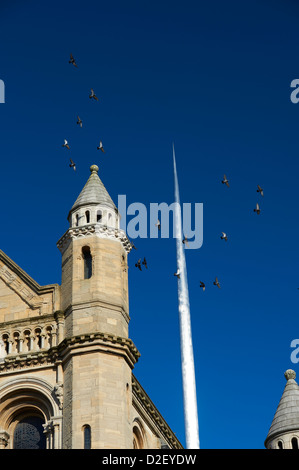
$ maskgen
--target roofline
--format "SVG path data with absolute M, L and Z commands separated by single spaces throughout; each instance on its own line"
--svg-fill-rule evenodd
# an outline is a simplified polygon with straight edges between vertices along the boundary
M 146 414 L 149 415 L 167 442 L 171 444 L 172 448 L 177 449 L 183 449 L 182 445 L 163 417 L 158 410 L 141 385 L 136 378 L 132 372 L 132 391 L 135 398 L 138 402 L 142 404 L 146 411 Z
M 17 275 L 21 278 L 24 283 L 26 284 L 37 294 L 45 293 L 54 291 L 60 284 L 50 284 L 42 286 L 39 284 L 29 275 L 20 267 L 7 255 L 0 249 L 0 260 L 8 267 Z
M 268 434 L 264 442 L 265 447 L 267 447 L 268 442 L 276 438 L 280 435 L 284 435 L 285 433 L 294 432 L 296 431 L 298 434 L 298 426 L 289 426 L 273 432 L 272 434 Z

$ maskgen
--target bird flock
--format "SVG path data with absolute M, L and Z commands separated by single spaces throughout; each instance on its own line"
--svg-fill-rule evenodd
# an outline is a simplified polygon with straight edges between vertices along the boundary
M 142 262 L 140 257 L 135 264 L 135 267 L 141 271 L 143 265 L 148 270 L 148 266 L 145 256 Z M 91 88 L 89 96 L 89 99 L 99 101 L 99 99 L 96 95 L 94 89 Z M 71 53 L 70 55 L 69 64 L 73 65 L 74 67 L 78 68 L 78 66 L 75 59 Z M 230 186 L 229 181 L 225 173 L 221 182 L 229 188 Z M 69 167 L 76 171 L 76 165 L 74 161 L 70 157 Z M 256 203 L 256 207 L 252 210 L 258 215 L 262 212 L 258 203 Z M 65 138 L 62 146 L 68 150 L 70 150 L 70 146 L 68 141 Z M 81 129 L 83 126 L 83 122 L 79 115 L 77 117 L 77 124 Z M 96 148 L 105 154 L 105 151 L 101 140 L 99 144 Z M 263 188 L 259 185 L 257 185 L 257 192 L 262 196 L 264 196 Z M 217 277 L 216 277 L 212 284 L 221 289 L 220 283 Z M 188 240 L 185 235 L 182 241 L 185 247 L 189 247 Z M 221 232 L 222 234 L 220 238 L 223 240 L 228 241 L 228 237 L 225 232 Z M 204 292 L 206 288 L 206 284 L 201 280 L 199 286 Z M 174 275 L 178 279 L 180 279 L 180 271 L 178 268 Z M 161 223 L 159 219 L 155 225 L 161 231 Z M 132 242 L 132 248 L 136 249 L 135 245 Z
M 141 258 L 135 263 L 135 267 L 142 271 L 142 266 L 140 265 L 144 265 L 147 269 L 148 268 L 147 263 L 145 257 L 143 262 L 141 262 Z M 228 188 L 230 187 L 229 182 L 229 181 L 224 173 L 223 178 L 221 182 L 227 186 Z M 252 210 L 258 215 L 262 212 L 258 203 L 256 203 L 256 207 Z M 221 288 L 220 283 L 217 276 L 215 279 L 212 284 L 216 286 L 220 289 Z M 263 188 L 259 185 L 257 185 L 257 192 L 262 196 L 264 196 Z M 228 237 L 226 233 L 224 232 L 220 232 L 223 234 L 219 237 L 226 242 L 228 241 Z M 186 248 L 187 245 L 189 248 L 188 239 L 185 235 L 182 241 L 182 242 Z M 202 281 L 200 281 L 199 286 L 204 292 L 206 289 L 206 284 Z M 178 268 L 177 270 L 174 274 L 174 276 L 178 279 L 180 279 L 180 271 Z M 156 224 L 154 225 L 158 227 L 158 230 L 161 230 L 161 223 L 159 219 Z M 133 245 L 132 245 L 135 250 L 137 248 Z
M 228 188 L 230 187 L 229 182 L 229 181 L 224 173 L 223 178 L 221 182 L 227 186 Z M 260 207 L 258 203 L 256 203 L 256 206 L 253 210 L 258 216 L 261 212 Z M 260 185 L 257 185 L 257 191 L 261 196 L 265 196 L 263 190 Z M 225 232 L 221 232 L 222 234 L 220 238 L 223 240 L 228 241 L 228 237 L 226 233 Z M 218 286 L 216 287 L 221 288 L 220 283 L 217 277 L 216 277 L 213 283 L 213 285 Z M 206 288 L 206 287 L 205 283 L 201 280 L 199 286 L 204 292 Z M 175 275 L 177 275 L 176 272 Z
M 99 101 L 99 99 L 96 95 L 94 91 L 95 90 L 91 88 L 89 96 L 89 99 L 97 101 Z M 71 53 L 70 55 L 69 64 L 71 64 L 75 67 L 78 68 L 78 66 L 75 59 Z M 98 146 L 97 145 L 97 150 L 99 150 L 104 153 L 106 153 L 105 152 L 102 141 L 101 140 Z M 76 164 L 70 157 L 70 160 L 69 167 L 76 171 Z M 83 128 L 83 122 L 79 115 L 77 117 L 77 125 L 81 128 Z M 65 149 L 70 150 L 70 146 L 69 142 L 65 139 L 64 140 L 64 144 L 63 142 L 62 147 L 67 148 Z

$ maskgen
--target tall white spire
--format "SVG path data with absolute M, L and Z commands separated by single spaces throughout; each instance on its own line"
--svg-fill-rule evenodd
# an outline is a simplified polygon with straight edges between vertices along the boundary
M 173 146 L 174 183 L 175 193 L 175 219 L 176 241 L 177 264 L 180 274 L 180 278 L 178 278 L 178 306 L 179 312 L 180 334 L 181 357 L 184 407 L 185 432 L 187 449 L 199 449 L 198 415 L 197 408 L 196 388 L 193 351 L 191 325 L 188 285 L 186 263 L 184 250 L 182 228 L 182 222 L 178 181 L 175 156 L 174 145 Z

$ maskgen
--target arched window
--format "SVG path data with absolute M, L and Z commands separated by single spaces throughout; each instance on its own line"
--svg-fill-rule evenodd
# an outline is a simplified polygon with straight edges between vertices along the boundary
M 14 344 L 14 352 L 16 353 L 20 352 L 20 336 L 18 332 L 16 332 L 13 334 Z
M 52 341 L 52 327 L 50 326 L 49 325 L 46 329 L 46 341 L 47 347 L 51 348 L 53 346 Z
M 90 279 L 92 275 L 92 257 L 90 251 L 90 247 L 86 246 L 85 245 L 82 249 L 82 254 L 84 262 L 84 279 Z
M 283 449 L 283 445 L 282 441 L 278 441 L 278 447 L 279 449 Z
M 40 416 L 27 416 L 20 421 L 16 426 L 14 433 L 13 442 L 13 449 L 46 449 L 46 438 L 43 427 L 44 421 Z
M 79 216 L 77 213 L 75 217 L 76 217 L 75 225 L 78 227 L 79 223 Z
M 6 353 L 8 354 L 9 352 L 9 338 L 7 334 L 4 334 L 2 338 L 2 339 L 4 343 L 4 348 Z
M 86 223 L 89 224 L 90 222 L 90 212 L 88 211 L 85 212 L 86 219 Z
M 42 347 L 42 341 L 41 330 L 42 329 L 38 328 L 35 331 L 35 336 L 36 340 L 35 345 L 36 343 L 36 349 L 41 349 Z
M 83 435 L 84 445 L 84 449 L 91 449 L 91 427 L 89 425 L 85 425 L 83 428 Z
M 30 336 L 31 334 L 29 330 L 25 330 L 24 333 L 24 350 L 26 351 L 30 351 L 31 347 L 31 343 Z
M 97 222 L 101 222 L 102 220 L 102 212 L 103 211 L 99 210 L 97 212 Z
M 142 434 L 140 429 L 139 426 L 135 425 L 133 428 L 133 448 L 136 449 L 143 449 L 144 447 L 144 442 Z
M 298 451 L 298 441 L 296 437 L 293 437 L 291 441 L 292 445 L 292 449 L 297 449 Z

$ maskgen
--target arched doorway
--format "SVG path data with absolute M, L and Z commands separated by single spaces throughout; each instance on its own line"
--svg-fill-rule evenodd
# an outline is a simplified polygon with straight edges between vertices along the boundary
M 13 449 L 46 449 L 46 437 L 44 433 L 44 427 L 43 429 L 44 419 L 40 416 L 36 415 L 33 415 L 22 418 L 16 425 L 14 432 L 13 441 Z
M 29 377 L 23 379 L 16 379 L 12 382 L 8 381 L 0 387 L 0 431 L 2 431 L 3 437 L 0 441 L 0 448 L 19 449 L 58 449 L 62 447 L 62 410 L 59 406 L 60 402 L 56 397 L 55 387 L 47 382 L 39 378 Z

